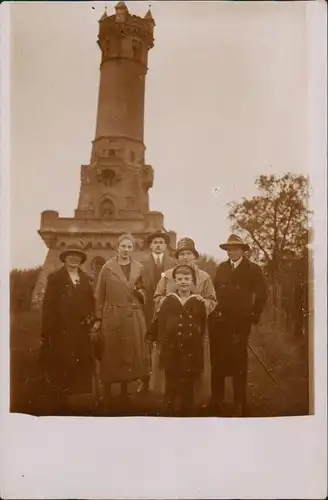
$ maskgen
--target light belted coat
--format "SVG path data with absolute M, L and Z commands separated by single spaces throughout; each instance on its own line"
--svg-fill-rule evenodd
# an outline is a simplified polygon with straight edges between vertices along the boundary
M 106 263 L 100 271 L 95 293 L 96 305 L 96 317 L 102 320 L 102 332 L 104 343 L 103 353 L 100 362 L 100 379 L 102 383 L 127 382 L 148 376 L 150 369 L 149 351 L 145 342 L 146 327 L 144 311 L 145 294 L 143 282 L 143 266 L 135 260 L 131 260 L 131 264 L 129 280 L 127 280 L 123 271 L 115 256 Z

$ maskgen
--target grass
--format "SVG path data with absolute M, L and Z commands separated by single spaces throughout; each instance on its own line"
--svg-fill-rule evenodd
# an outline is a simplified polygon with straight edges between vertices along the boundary
M 268 368 L 278 385 L 272 379 L 254 356 L 249 353 L 249 398 L 252 416 L 272 416 L 303 415 L 308 414 L 308 368 L 307 353 L 302 336 L 296 337 L 286 330 L 283 315 L 278 315 L 278 322 L 273 320 L 269 314 L 265 313 L 261 322 L 253 331 L 250 340 L 251 345 L 258 356 Z M 11 319 L 11 412 L 38 414 L 40 410 L 40 375 L 38 369 L 38 362 L 41 328 L 41 314 L 39 310 L 30 309 L 12 314 Z

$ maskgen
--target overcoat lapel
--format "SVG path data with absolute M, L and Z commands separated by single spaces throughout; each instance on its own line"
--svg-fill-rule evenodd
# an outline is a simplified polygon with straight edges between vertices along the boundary
M 74 285 L 65 266 L 64 266 L 60 269 L 59 274 L 59 282 L 60 286 L 65 287 L 65 286 L 70 288 L 68 289 L 72 289 Z
M 140 264 L 136 261 L 131 259 L 131 263 L 130 274 L 128 282 L 128 286 L 130 287 L 130 290 L 134 285 L 138 278 L 140 274 L 140 268 L 141 268 Z
M 127 280 L 125 275 L 121 267 L 117 262 L 117 258 L 113 258 L 107 263 L 107 267 L 118 277 L 127 288 L 131 291 L 132 288 L 135 282 L 138 277 L 140 269 L 140 267 L 137 262 L 131 259 L 131 263 L 129 280 Z

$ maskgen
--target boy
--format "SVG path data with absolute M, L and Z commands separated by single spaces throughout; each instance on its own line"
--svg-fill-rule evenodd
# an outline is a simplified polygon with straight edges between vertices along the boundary
M 191 292 L 196 280 L 195 270 L 189 265 L 179 265 L 173 269 L 172 275 L 176 285 L 176 293 L 169 293 L 165 298 L 150 329 L 148 340 L 156 341 L 159 348 L 159 366 L 165 370 L 165 414 L 175 414 L 179 408 L 182 416 L 190 416 L 193 408 L 194 390 L 194 384 L 196 377 L 204 368 L 203 336 L 206 326 L 206 310 L 204 301 Z

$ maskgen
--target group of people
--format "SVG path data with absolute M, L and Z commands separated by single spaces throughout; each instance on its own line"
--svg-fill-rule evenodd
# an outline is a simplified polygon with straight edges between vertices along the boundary
M 192 238 L 183 238 L 178 242 L 174 260 L 168 253 L 169 240 L 166 232 L 158 231 L 148 237 L 149 255 L 141 264 L 133 258 L 135 241 L 132 235 L 124 234 L 118 238 L 116 256 L 105 263 L 100 272 L 94 292 L 88 276 L 80 267 L 87 258 L 82 246 L 75 244 L 67 247 L 60 257 L 64 265 L 48 277 L 43 306 L 41 361 L 49 395 L 62 406 L 68 403 L 69 395 L 90 393 L 94 390 L 95 381 L 105 407 L 110 409 L 113 399 L 113 384 L 120 384 L 120 398 L 122 405 L 133 405 L 129 390 L 131 383 L 138 381 L 139 391 L 145 394 L 153 392 L 161 396 L 163 415 L 191 416 L 198 414 L 200 406 L 208 410 L 208 414 L 220 416 L 225 414 L 225 379 L 232 376 L 234 393 L 234 416 L 245 416 L 247 411 L 247 345 L 252 325 L 258 323 L 266 301 L 266 287 L 261 268 L 247 259 L 245 253 L 250 247 L 238 236 L 233 234 L 220 247 L 227 251 L 228 259 L 217 266 L 214 280 L 197 266 L 198 252 Z

